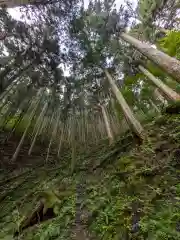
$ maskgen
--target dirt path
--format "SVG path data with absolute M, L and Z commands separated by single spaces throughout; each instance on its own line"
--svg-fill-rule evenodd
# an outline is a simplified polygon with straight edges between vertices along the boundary
M 72 239 L 75 240 L 91 240 L 95 239 L 93 238 L 89 235 L 87 227 L 88 227 L 86 223 L 87 223 L 88 216 L 89 214 L 85 208 L 84 209 L 83 203 L 85 199 L 86 185 L 86 181 L 87 175 L 86 177 L 86 172 L 82 172 L 77 183 L 76 192 L 77 196 L 76 201 L 76 211 L 75 220 L 74 224 L 72 228 Z

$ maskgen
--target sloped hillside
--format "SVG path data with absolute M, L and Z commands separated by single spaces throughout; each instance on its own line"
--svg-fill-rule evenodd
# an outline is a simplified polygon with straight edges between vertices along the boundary
M 0 239 L 32 239 L 36 240 L 61 239 L 99 239 L 108 240 L 112 239 L 116 240 L 141 239 L 155 240 L 168 239 L 180 239 L 180 128 L 180 116 L 175 114 L 168 114 L 166 113 L 154 122 L 146 126 L 146 140 L 140 145 L 135 138 L 128 133 L 117 141 L 114 145 L 108 146 L 106 141 L 99 145 L 91 149 L 85 154 L 80 154 L 77 158 L 77 164 L 73 173 L 69 164 L 71 155 L 66 151 L 58 164 L 38 166 L 32 163 L 31 167 L 25 169 L 12 171 L 5 178 L 4 169 L 1 174 L 0 195 Z

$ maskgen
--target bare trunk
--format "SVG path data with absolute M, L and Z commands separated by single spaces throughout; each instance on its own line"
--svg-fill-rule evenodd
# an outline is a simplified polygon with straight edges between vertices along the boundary
M 160 113 L 160 110 L 154 103 L 150 98 L 149 101 L 153 108 L 159 113 Z
M 41 125 L 41 127 L 39 131 L 39 135 L 41 136 L 44 132 L 44 130 L 46 127 L 48 119 L 45 117 L 42 122 Z
M 12 130 L 11 131 L 4 140 L 4 143 L 8 141 L 11 137 L 12 135 L 15 131 L 17 127 L 18 127 L 22 120 L 24 115 L 26 115 L 29 109 L 27 108 L 30 102 L 30 99 L 27 104 L 25 104 L 19 114 L 19 115 L 18 119 L 17 119 L 12 127 Z
M 128 105 L 122 94 L 119 90 L 111 76 L 107 70 L 105 70 L 105 74 L 106 74 L 108 80 L 113 92 L 117 99 L 121 107 L 125 117 L 128 123 L 132 128 L 132 129 L 135 133 L 138 136 L 143 139 L 144 137 L 144 133 L 143 135 L 144 130 L 140 123 L 135 117 L 132 111 Z
M 140 65 L 139 68 L 142 73 L 146 76 L 147 76 L 149 80 L 151 80 L 154 84 L 155 85 L 163 92 L 167 99 L 175 101 L 180 100 L 180 95 L 178 94 L 165 84 L 160 80 L 157 78 L 147 70 L 147 69 Z
M 48 161 L 50 150 L 52 143 L 53 139 L 55 136 L 57 129 L 60 116 L 60 110 L 57 114 L 56 122 L 53 130 L 52 135 L 50 140 L 48 149 L 47 154 L 46 161 Z
M 90 116 L 91 125 L 92 139 L 93 142 L 94 140 L 96 144 L 98 141 L 97 133 L 96 126 L 94 118 L 94 114 L 91 118 Z
M 73 173 L 75 167 L 76 159 L 76 138 L 75 134 L 76 134 L 75 130 L 76 124 L 75 114 L 74 113 L 72 118 L 72 115 L 70 119 L 71 119 L 70 123 L 71 121 L 71 128 L 70 126 L 71 132 L 71 173 Z
M 117 135 L 119 132 L 119 127 L 115 117 L 116 117 L 116 115 L 112 108 L 112 104 L 108 107 L 107 112 L 109 116 L 112 127 L 112 128 L 114 135 Z M 111 99 L 111 96 L 110 97 Z
M 160 51 L 154 48 L 148 44 L 140 41 L 129 35 L 125 33 L 122 33 L 120 36 L 122 39 L 131 44 L 144 55 L 151 60 L 160 67 L 166 72 L 179 82 L 180 82 L 180 61 L 179 61 L 175 58 L 171 57 L 163 52 Z
M 58 156 L 59 158 L 62 144 L 62 142 L 64 134 L 64 128 L 65 128 L 63 123 L 63 127 L 61 133 L 59 145 L 58 150 L 57 156 Z
M 101 107 L 103 117 L 106 128 L 107 133 L 109 140 L 109 142 L 111 145 L 114 141 L 114 137 L 111 129 L 110 122 L 110 121 L 107 115 L 107 112 L 104 105 L 99 106 Z
M 32 151 L 37 138 L 39 132 L 41 128 L 41 122 L 43 121 L 41 121 L 44 116 L 45 113 L 48 105 L 48 103 L 46 103 L 43 108 L 40 115 L 37 120 L 38 123 L 39 121 L 39 124 L 37 128 L 37 130 L 32 143 L 28 152 L 28 155 L 30 155 Z
M 44 141 L 46 139 L 45 135 L 46 137 L 48 133 L 49 136 L 50 132 L 50 129 L 52 125 L 52 123 L 54 119 L 55 112 L 52 112 L 51 119 L 49 115 L 49 118 L 47 115 L 47 120 L 46 125 L 43 130 L 42 133 L 42 139 L 40 140 Z
M 32 103 L 31 107 L 35 107 L 32 110 L 32 111 L 30 115 L 28 123 L 22 137 L 21 138 L 21 139 L 11 160 L 14 161 L 15 161 L 18 155 L 22 145 L 27 134 L 29 128 L 31 124 L 31 122 L 38 106 L 41 99 L 42 95 L 44 89 L 40 89 L 37 95 L 37 100 L 36 98 L 35 104 Z

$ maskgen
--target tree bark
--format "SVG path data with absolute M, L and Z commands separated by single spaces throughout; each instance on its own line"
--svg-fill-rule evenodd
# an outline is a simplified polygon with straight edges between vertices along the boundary
M 100 105 L 102 112 L 103 118 L 106 128 L 107 134 L 109 139 L 109 143 L 112 144 L 114 141 L 114 139 L 110 124 L 110 121 L 107 115 L 107 113 L 104 105 Z
M 159 113 L 160 113 L 160 110 L 156 105 L 150 98 L 149 101 L 153 108 Z
M 148 44 L 140 41 L 129 35 L 125 33 L 122 33 L 120 36 L 122 39 L 131 44 L 144 55 L 149 59 L 151 60 L 160 67 L 171 76 L 178 82 L 180 82 L 180 61 L 179 61 L 175 58 L 171 57 L 163 52 L 160 51 L 154 48 Z
M 111 87 L 113 92 L 117 99 L 121 107 L 125 117 L 128 123 L 132 128 L 136 135 L 142 139 L 144 138 L 144 130 L 140 123 L 135 117 L 132 111 L 124 98 L 122 94 L 119 90 L 117 86 L 111 76 L 107 70 L 105 70 L 105 73 Z
M 62 141 L 64 136 L 64 132 L 65 124 L 63 124 L 62 127 L 60 138 L 58 149 L 57 156 L 60 157 L 60 153 L 62 144 Z
M 160 80 L 157 78 L 147 70 L 147 69 L 140 65 L 139 67 L 138 65 L 138 67 L 143 74 L 148 77 L 148 79 L 152 81 L 154 84 L 155 85 L 163 92 L 167 99 L 175 101 L 180 100 L 180 95 L 173 90 L 165 84 Z
M 31 124 L 31 122 L 38 106 L 41 99 L 42 95 L 44 89 L 40 89 L 37 95 L 37 99 L 35 100 L 35 104 L 32 104 L 30 108 L 33 107 L 35 107 L 32 110 L 31 115 L 30 113 L 29 121 L 24 132 L 18 145 L 15 152 L 12 157 L 12 162 L 16 160 L 22 145 L 23 145 L 25 138 L 27 134 L 29 128 Z
M 47 152 L 46 161 L 47 163 L 49 156 L 50 150 L 53 140 L 53 138 L 55 138 L 58 126 L 58 124 L 60 117 L 60 109 L 57 114 L 57 116 L 54 128 L 53 129 L 53 130 L 49 144 Z
M 42 121 L 41 121 L 43 118 L 45 114 L 46 110 L 48 106 L 48 103 L 46 103 L 43 108 L 40 115 L 37 120 L 38 123 L 39 121 L 39 124 L 37 128 L 37 130 L 32 143 L 28 152 L 28 156 L 29 154 L 30 156 L 33 149 L 35 143 L 39 132 L 41 128 Z

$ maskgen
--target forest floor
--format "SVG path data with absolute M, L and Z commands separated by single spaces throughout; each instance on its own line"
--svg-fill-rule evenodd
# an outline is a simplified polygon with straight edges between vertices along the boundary
M 104 141 L 94 148 L 87 152 L 78 156 L 74 172 L 71 171 L 70 162 L 71 155 L 68 151 L 62 156 L 59 163 L 55 165 L 51 164 L 37 167 L 36 162 L 31 166 L 5 174 L 5 170 L 1 170 L 0 179 L 0 239 L 26 239 L 41 240 L 60 239 L 65 240 L 69 239 L 126 240 L 134 239 L 163 240 L 168 239 L 173 240 L 180 239 L 180 115 L 168 111 L 146 126 L 146 138 L 141 145 L 137 141 L 129 132 L 119 138 L 114 144 L 110 146 Z

